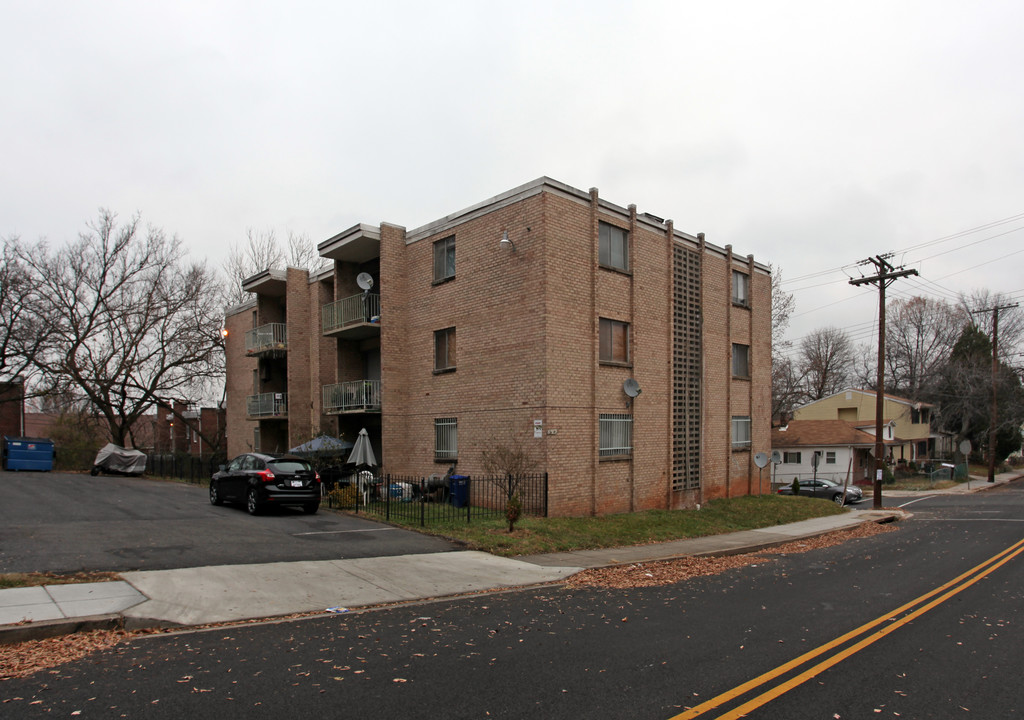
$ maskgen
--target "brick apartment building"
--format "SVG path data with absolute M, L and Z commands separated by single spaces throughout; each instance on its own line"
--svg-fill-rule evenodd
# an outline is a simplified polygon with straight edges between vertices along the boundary
M 770 275 L 768 266 L 675 229 L 673 222 L 601 199 L 596 188 L 585 192 L 547 178 L 541 178 L 412 231 L 393 224 L 357 225 L 321 243 L 318 250 L 334 267 L 313 275 L 299 269 L 269 269 L 244 281 L 255 300 L 227 310 L 227 429 L 229 457 L 253 448 L 284 451 L 321 432 L 351 440 L 365 426 L 386 472 L 423 476 L 455 468 L 464 475 L 482 471 L 482 450 L 516 438 L 549 476 L 549 511 L 554 515 L 581 515 L 680 507 L 758 491 L 754 452 L 770 449 Z

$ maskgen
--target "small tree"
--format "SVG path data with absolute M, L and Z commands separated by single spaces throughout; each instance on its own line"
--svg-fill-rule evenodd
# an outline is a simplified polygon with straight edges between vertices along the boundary
M 506 442 L 493 440 L 489 443 L 491 448 L 482 452 L 483 469 L 490 476 L 489 480 L 499 485 L 505 494 L 506 503 L 505 514 L 508 521 L 508 530 L 511 534 L 522 512 L 522 503 L 520 489 L 525 478 L 536 469 L 537 463 L 517 436 Z

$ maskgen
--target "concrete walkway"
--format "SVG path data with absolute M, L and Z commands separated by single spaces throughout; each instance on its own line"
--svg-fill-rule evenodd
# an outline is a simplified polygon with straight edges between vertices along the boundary
M 867 509 L 780 526 L 648 545 L 547 554 L 509 559 L 473 551 L 344 560 L 221 566 L 121 573 L 122 581 L 43 586 L 0 590 L 0 643 L 18 642 L 88 629 L 123 627 L 130 628 L 189 626 L 275 617 L 310 612 L 345 613 L 357 608 L 559 582 L 582 569 L 701 555 L 724 555 L 748 552 L 869 522 L 881 522 L 897 518 L 897 513 Z M 971 486 L 917 493 L 887 492 L 886 497 L 974 492 L 997 487 L 1022 476 L 1014 472 L 998 476 L 995 483 L 972 480 Z

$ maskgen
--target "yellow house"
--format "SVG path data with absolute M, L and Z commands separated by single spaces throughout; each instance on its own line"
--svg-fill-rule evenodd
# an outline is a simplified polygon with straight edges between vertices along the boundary
M 929 429 L 933 405 L 885 394 L 883 405 L 883 422 L 893 422 L 895 441 L 892 450 L 893 460 L 918 461 L 936 456 L 936 437 Z M 844 420 L 862 429 L 869 424 L 873 427 L 876 415 L 876 392 L 868 390 L 848 389 L 801 406 L 794 410 L 794 420 Z

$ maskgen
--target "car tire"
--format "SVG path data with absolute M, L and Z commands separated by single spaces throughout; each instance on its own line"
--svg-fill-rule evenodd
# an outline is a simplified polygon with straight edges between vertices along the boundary
M 209 487 L 209 493 L 210 503 L 215 506 L 219 506 L 223 504 L 223 499 L 220 495 L 218 489 L 218 483 L 215 481 L 211 481 Z
M 319 502 L 312 502 L 304 504 L 302 509 L 305 514 L 314 514 L 318 511 L 320 504 Z
M 845 501 L 842 493 L 837 493 L 832 498 L 833 502 L 840 506 L 845 505 Z
M 257 491 L 255 487 L 250 487 L 247 492 L 246 499 L 246 509 L 250 515 L 256 515 L 260 514 L 262 508 L 259 502 Z
M 100 473 L 100 468 L 97 466 L 93 466 L 90 471 L 90 475 L 95 477 L 99 475 Z

